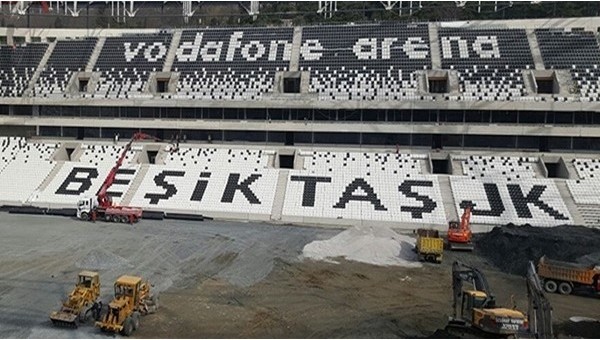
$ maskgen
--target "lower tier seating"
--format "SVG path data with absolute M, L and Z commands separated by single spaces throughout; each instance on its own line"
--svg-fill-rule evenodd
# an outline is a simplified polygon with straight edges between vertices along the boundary
M 472 179 L 459 176 L 452 176 L 450 181 L 454 199 L 455 207 L 459 216 L 462 212 L 465 205 L 469 204 L 473 206 L 472 223 L 485 224 L 505 224 L 512 223 L 517 225 L 526 224 L 537 226 L 552 226 L 572 223 L 572 218 L 554 182 L 550 179 L 532 179 L 517 181 L 510 181 L 499 179 Z
M 14 159 L 4 167 L 0 173 L 0 190 L 0 201 L 16 202 L 25 203 L 51 172 L 57 163 L 51 159 L 54 152 L 59 146 L 59 144 L 31 143 L 26 143 L 19 149 L 18 153 L 14 155 Z

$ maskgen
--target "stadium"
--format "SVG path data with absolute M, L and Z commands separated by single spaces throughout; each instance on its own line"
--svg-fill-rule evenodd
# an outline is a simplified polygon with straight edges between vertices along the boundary
M 57 307 L 81 269 L 100 272 L 103 296 L 112 297 L 112 280 L 128 272 L 148 278 L 162 295 L 161 311 L 143 318 L 136 337 L 426 337 L 443 328 L 451 312 L 451 261 L 469 262 L 490 272 L 490 281 L 505 306 L 513 294 L 526 306 L 527 294 L 523 280 L 525 261 L 538 261 L 543 254 L 564 261 L 598 261 L 600 210 L 600 126 L 600 17 L 446 20 L 401 20 L 333 22 L 338 2 L 319 2 L 320 22 L 268 24 L 208 25 L 209 19 L 194 17 L 192 2 L 162 4 L 161 15 L 184 8 L 185 26 L 149 24 L 161 19 L 148 14 L 142 27 L 124 23 L 157 8 L 140 2 L 111 2 L 113 28 L 90 24 L 89 10 L 98 12 L 100 4 L 85 2 L 86 18 L 61 16 L 59 11 L 77 11 L 77 2 L 3 2 L 0 55 L 0 197 L 4 258 L 0 263 L 0 337 L 103 337 L 93 326 L 67 330 L 52 327 L 47 315 Z M 311 241 L 333 240 L 340 232 L 358 230 L 381 238 L 388 231 L 406 236 L 423 227 L 446 233 L 449 221 L 459 221 L 468 208 L 476 242 L 474 253 L 444 253 L 444 263 L 394 268 L 346 261 L 297 260 Z M 572 317 L 598 318 L 600 308 L 590 297 L 553 295 L 555 334 L 562 336 L 598 335 L 597 321 L 574 327 Z M 137 207 L 144 214 L 123 218 L 103 210 L 103 218 L 91 224 L 91 211 L 78 212 L 78 202 L 96 196 L 116 207 Z M 216 2 L 203 7 L 246 9 L 248 18 L 261 18 L 262 3 L 252 1 L 249 6 Z M 380 2 L 386 11 L 418 12 L 427 2 Z

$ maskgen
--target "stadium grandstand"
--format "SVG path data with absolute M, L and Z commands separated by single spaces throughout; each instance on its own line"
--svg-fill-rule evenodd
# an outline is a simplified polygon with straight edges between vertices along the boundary
M 250 1 L 235 23 L 194 16 L 191 2 L 184 2 L 182 25 L 129 27 L 144 17 L 128 2 L 106 19 L 84 15 L 93 5 L 74 2 L 3 2 L 0 55 L 0 183 L 0 205 L 74 208 L 79 198 L 95 194 L 126 143 L 138 131 L 168 142 L 135 142 L 110 192 L 115 201 L 149 210 L 279 223 L 347 225 L 376 223 L 412 229 L 416 224 L 446 228 L 448 220 L 457 219 L 466 204 L 474 205 L 472 223 L 485 227 L 506 223 L 552 226 L 565 224 L 598 225 L 600 221 L 600 158 L 600 50 L 598 40 L 600 17 L 560 18 L 560 11 L 551 18 L 502 20 L 500 8 L 482 20 L 427 21 L 417 16 L 431 5 L 414 1 L 412 7 L 384 6 L 373 15 L 386 20 L 366 22 L 364 11 L 355 22 L 337 22 L 337 2 L 321 2 L 330 7 L 316 8 L 313 15 L 323 20 L 297 23 L 292 14 L 279 25 L 261 22 L 261 4 Z M 53 11 L 81 11 L 82 17 L 56 16 Z M 45 17 L 50 27 L 34 26 Z M 113 29 L 97 24 L 109 20 Z M 466 4 L 477 13 L 477 4 Z

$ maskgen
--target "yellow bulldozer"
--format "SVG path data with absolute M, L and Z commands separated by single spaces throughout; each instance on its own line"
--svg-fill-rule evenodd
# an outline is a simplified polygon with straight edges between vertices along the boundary
M 96 324 L 102 331 L 120 333 L 125 336 L 131 335 L 140 325 L 140 316 L 156 312 L 158 308 L 158 295 L 151 293 L 149 283 L 141 278 L 135 276 L 123 275 L 117 279 L 114 285 L 114 291 L 115 297 L 108 305 L 107 309 Z
M 75 287 L 68 297 L 63 303 L 59 311 L 55 311 L 50 314 L 50 319 L 55 326 L 76 327 L 81 323 L 85 323 L 89 320 L 97 317 L 102 305 L 99 300 L 100 290 L 99 273 L 90 271 L 81 271 L 78 276 L 78 281 Z

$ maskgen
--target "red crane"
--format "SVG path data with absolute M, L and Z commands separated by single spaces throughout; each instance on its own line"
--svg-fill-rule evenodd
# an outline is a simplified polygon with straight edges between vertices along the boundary
M 464 209 L 463 213 L 461 218 L 460 225 L 455 221 L 451 221 L 449 224 L 447 237 L 448 239 L 448 245 L 451 250 L 465 250 L 472 251 L 474 247 L 472 241 L 472 232 L 470 226 L 471 209 L 472 209 L 470 205 L 467 205 Z
M 161 141 L 159 139 L 144 133 L 139 132 L 134 134 L 130 141 L 126 145 L 116 163 L 108 174 L 96 196 L 85 199 L 78 202 L 77 211 L 77 218 L 84 220 L 90 220 L 94 221 L 98 218 L 102 218 L 107 221 L 127 223 L 136 223 L 142 216 L 142 209 L 137 207 L 130 207 L 114 205 L 111 198 L 108 194 L 108 191 L 114 182 L 118 171 L 122 165 L 127 153 L 131 150 L 133 142 L 144 139 L 152 139 L 156 141 Z

